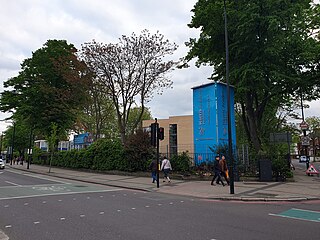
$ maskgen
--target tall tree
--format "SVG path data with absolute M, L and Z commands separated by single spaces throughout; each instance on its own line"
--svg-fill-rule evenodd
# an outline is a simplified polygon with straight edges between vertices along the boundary
M 108 95 L 101 91 L 101 86 L 99 82 L 94 80 L 91 85 L 90 88 L 88 101 L 85 104 L 83 112 L 79 115 L 75 130 L 84 131 L 92 133 L 94 141 L 104 136 L 105 138 L 112 139 L 120 136 L 119 135 L 116 118 L 116 113 L 115 108 L 112 101 Z
M 52 124 L 57 124 L 59 135 L 72 127 L 76 118 L 78 110 L 82 109 L 83 104 L 86 98 L 87 85 L 90 78 L 85 64 L 77 59 L 75 47 L 64 40 L 48 40 L 43 47 L 32 53 L 32 57 L 23 61 L 19 75 L 8 80 L 4 83 L 5 91 L 1 93 L 0 105 L 0 109 L 5 112 L 13 111 L 14 117 L 24 119 L 29 126 L 41 131 L 43 135 L 50 135 Z
M 106 44 L 94 42 L 84 44 L 82 49 L 81 56 L 103 86 L 104 93 L 110 96 L 116 110 L 117 120 L 122 142 L 124 143 L 128 134 L 128 124 L 131 108 L 139 106 L 141 110 L 138 117 L 132 127 L 136 128 L 140 121 L 145 109 L 145 105 L 152 97 L 154 92 L 157 91 L 161 93 L 163 89 L 171 86 L 172 82 L 165 76 L 175 65 L 175 61 L 163 59 L 177 50 L 177 45 L 164 39 L 164 36 L 158 33 L 151 35 L 146 29 L 138 36 L 134 33 L 130 36 L 123 36 L 117 44 Z
M 226 0 L 229 39 L 230 61 L 230 83 L 235 86 L 236 100 L 239 104 L 241 117 L 247 137 L 256 151 L 261 151 L 264 131 L 269 117 L 273 118 L 279 108 L 295 101 L 301 95 L 297 93 L 302 91 L 305 100 L 318 98 L 320 85 L 319 76 L 320 69 L 319 16 L 319 5 L 313 4 L 311 0 L 284 1 L 274 0 L 256 0 L 252 1 L 238 0 Z M 197 66 L 204 64 L 209 64 L 213 66 L 212 78 L 215 80 L 224 81 L 225 72 L 224 5 L 224 0 L 199 0 L 192 11 L 194 13 L 189 28 L 200 28 L 201 32 L 199 39 L 192 39 L 186 44 L 191 48 L 185 59 L 186 63 L 193 58 L 197 58 Z

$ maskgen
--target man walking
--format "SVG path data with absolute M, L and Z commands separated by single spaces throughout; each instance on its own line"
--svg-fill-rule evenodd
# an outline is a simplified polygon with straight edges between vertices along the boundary
M 156 160 L 152 160 L 152 161 L 149 166 L 150 171 L 151 169 L 152 175 L 152 183 L 153 183 L 157 181 L 157 162 Z

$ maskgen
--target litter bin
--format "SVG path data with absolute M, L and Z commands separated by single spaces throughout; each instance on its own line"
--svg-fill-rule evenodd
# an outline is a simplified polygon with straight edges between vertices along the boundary
M 259 180 L 263 182 L 268 182 L 272 181 L 272 165 L 270 160 L 264 159 L 263 160 L 259 160 Z

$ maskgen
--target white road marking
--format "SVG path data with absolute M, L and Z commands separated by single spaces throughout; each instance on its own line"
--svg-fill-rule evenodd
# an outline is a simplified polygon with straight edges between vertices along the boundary
M 7 208 L 10 206 L 8 205 L 3 206 L 6 208 Z
M 26 173 L 22 173 L 12 170 L 6 170 L 9 172 L 21 175 L 28 176 L 40 179 L 51 181 L 53 182 L 57 182 L 65 184 L 72 184 L 64 181 L 63 181 L 52 179 L 41 176 L 36 175 L 34 174 Z
M 24 207 L 25 206 L 29 205 L 29 203 L 24 203 Z
M 147 208 L 151 207 L 147 205 L 148 206 L 144 206 Z
M 60 218 L 61 222 L 62 221 L 66 219 L 63 217 Z
M 6 225 L 5 228 L 11 228 L 13 226 L 11 225 Z
M 44 204 L 46 204 L 46 201 L 41 202 Z
M 291 209 L 295 210 L 308 212 L 319 213 L 320 213 L 319 211 L 315 211 L 303 209 L 293 208 Z
M 83 214 L 79 216 L 82 218 L 86 216 Z
M 132 210 L 136 210 L 136 208 L 131 208 Z
M 103 212 L 98 213 L 101 215 L 102 215 L 105 213 Z
M 35 224 L 35 225 L 40 223 L 41 222 L 37 221 L 33 223 Z
M 41 194 L 29 195 L 24 196 L 10 197 L 6 197 L 0 198 L 0 200 L 8 200 L 15 199 L 32 198 L 36 197 L 51 196 L 64 195 L 77 194 L 90 193 L 107 192 L 122 191 L 125 189 L 113 189 L 111 190 L 101 190 L 80 192 L 74 192 L 56 193 Z
M 16 186 L 21 187 L 21 185 L 20 184 L 12 183 L 14 182 L 5 181 L 6 183 Z

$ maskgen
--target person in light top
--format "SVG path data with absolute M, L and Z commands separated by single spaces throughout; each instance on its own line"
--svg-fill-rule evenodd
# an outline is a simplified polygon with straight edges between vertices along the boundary
M 164 174 L 164 178 L 163 182 L 167 182 L 165 181 L 168 180 L 168 182 L 172 182 L 171 181 L 169 177 L 170 170 L 172 170 L 171 164 L 169 160 L 165 157 L 167 156 L 164 156 L 161 164 L 161 172 L 162 170 Z

